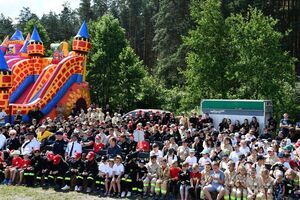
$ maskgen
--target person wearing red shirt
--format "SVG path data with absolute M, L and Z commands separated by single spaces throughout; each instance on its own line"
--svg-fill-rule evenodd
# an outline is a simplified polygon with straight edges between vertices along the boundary
M 194 165 L 193 163 L 191 174 L 190 172 L 191 181 L 190 179 L 191 185 L 191 195 L 195 197 L 195 199 L 200 199 L 200 188 L 201 174 L 199 170 L 199 166 L 196 162 Z
M 31 165 L 31 161 L 29 157 L 31 155 L 27 154 L 24 154 L 23 157 L 22 163 L 19 173 L 19 181 L 18 185 L 21 185 L 23 181 L 23 177 L 24 179 L 24 181 L 27 186 L 29 184 L 27 183 L 33 182 L 33 179 L 30 177 L 34 177 L 34 176 Z
M 6 167 L 5 172 L 5 177 L 4 184 L 6 184 L 11 185 L 15 180 L 16 174 L 18 171 L 22 166 L 22 158 L 20 156 L 20 152 L 19 150 L 15 150 L 10 154 L 13 156 L 12 160 L 11 165 Z
M 95 141 L 93 146 L 93 150 L 96 154 L 97 153 L 104 148 L 105 145 L 101 142 L 101 138 L 98 134 L 95 138 Z
M 171 166 L 170 169 L 170 177 L 171 181 L 170 179 L 169 190 L 167 191 L 170 191 L 170 195 L 172 196 L 171 199 L 176 199 L 178 192 L 178 186 L 177 181 L 178 183 L 178 177 L 179 173 L 181 170 L 182 169 L 178 167 L 178 163 L 177 161 L 173 161 Z

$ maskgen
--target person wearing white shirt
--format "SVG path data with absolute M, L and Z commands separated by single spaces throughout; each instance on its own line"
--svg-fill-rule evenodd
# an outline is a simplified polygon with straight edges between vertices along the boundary
M 178 160 L 177 155 L 174 154 L 174 149 L 172 148 L 171 147 L 168 151 L 167 155 L 163 157 L 167 160 L 168 165 L 171 166 L 172 164 L 173 163 Z
M 107 161 L 107 156 L 102 156 L 101 161 L 98 165 L 98 170 L 99 172 L 96 179 L 96 185 L 97 189 L 101 189 L 99 188 L 102 187 L 103 182 L 104 184 L 106 174 L 108 170 L 109 167 Z M 100 188 L 102 189 L 103 189 L 105 188 Z
M 69 158 L 73 157 L 77 151 L 77 153 L 82 153 L 82 145 L 76 140 L 78 140 L 77 136 L 78 138 L 77 134 L 73 134 L 71 138 L 71 142 L 69 142 L 66 149 L 65 154 L 66 159 Z
M 1 109 L 3 108 L 0 107 L 0 126 L 6 125 L 5 124 L 5 118 L 7 115 L 5 111 Z
M 212 162 L 210 158 L 209 157 L 209 149 L 205 149 L 201 152 L 202 156 L 199 160 L 198 162 L 199 164 L 200 170 L 203 170 L 207 162 L 211 163 Z
M 185 162 L 187 162 L 188 163 L 191 168 L 192 166 L 192 165 L 197 163 L 197 158 L 195 156 L 195 149 L 190 149 L 189 154 L 190 155 L 186 158 Z
M 3 134 L 1 129 L 0 136 L 0 150 L 4 149 L 6 142 L 6 138 Z
M 239 160 L 239 156 L 243 154 L 239 151 L 239 145 L 235 144 L 234 147 L 234 151 L 231 152 L 229 158 L 235 163 L 237 163 Z
M 163 155 L 162 151 L 158 149 L 160 148 L 159 147 L 155 142 L 152 147 L 153 148 L 151 152 L 150 150 L 150 155 L 156 155 L 157 156 L 157 160 L 158 162 L 162 159 Z
M 140 142 L 145 140 L 144 133 L 144 131 L 142 129 L 142 125 L 143 124 L 139 123 L 137 125 L 136 131 L 135 129 L 133 133 L 134 137 L 134 141 L 136 142 Z
M 124 165 L 122 164 L 122 160 L 121 156 L 117 155 L 114 160 L 115 164 L 113 166 L 113 178 L 111 183 L 111 187 L 113 187 L 115 192 L 116 191 L 117 191 L 119 195 L 120 193 L 121 195 L 121 178 L 124 173 Z M 117 185 L 117 189 L 116 187 Z
M 108 162 L 108 164 L 106 170 L 105 188 L 106 194 L 105 192 L 105 196 L 110 195 L 111 193 L 112 187 L 113 171 L 114 161 L 113 159 L 109 159 Z
M 241 145 L 239 149 L 241 153 L 245 155 L 246 156 L 248 156 L 250 153 L 250 149 L 247 145 L 246 141 L 244 140 L 243 139 L 240 143 Z
M 34 149 L 38 149 L 40 148 L 40 144 L 36 138 L 34 136 L 32 132 L 28 132 L 26 135 L 25 141 L 22 145 L 21 148 L 21 152 L 23 155 L 26 154 L 31 154 Z

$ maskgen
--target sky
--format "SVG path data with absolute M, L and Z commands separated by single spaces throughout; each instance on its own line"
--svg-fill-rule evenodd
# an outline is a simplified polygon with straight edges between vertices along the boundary
M 51 11 L 55 11 L 53 12 L 58 13 L 63 9 L 62 4 L 67 1 L 65 0 L 0 0 L 0 13 L 2 13 L 7 17 L 11 17 L 15 23 L 20 11 L 23 7 L 30 7 L 31 12 L 37 14 L 39 18 L 40 17 L 44 14 L 46 14 L 50 12 Z M 68 0 L 72 9 L 78 8 L 80 0 Z

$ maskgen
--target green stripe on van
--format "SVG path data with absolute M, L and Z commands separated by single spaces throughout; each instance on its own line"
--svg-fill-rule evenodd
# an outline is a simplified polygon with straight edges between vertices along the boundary
M 256 101 L 258 102 L 250 101 L 225 101 L 227 100 L 217 101 L 218 100 L 210 101 L 204 100 L 202 103 L 202 110 L 205 109 L 221 109 L 240 110 L 264 110 L 264 102 L 262 101 Z

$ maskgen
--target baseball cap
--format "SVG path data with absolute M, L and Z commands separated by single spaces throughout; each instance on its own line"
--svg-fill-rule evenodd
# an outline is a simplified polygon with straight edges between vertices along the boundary
M 274 149 L 272 147 L 268 147 L 267 150 L 267 152 L 272 151 L 273 153 Z
M 285 155 L 281 152 L 278 153 L 278 158 L 283 158 L 284 156 Z
M 54 134 L 57 135 L 63 135 L 63 132 L 58 131 Z
M 205 149 L 200 153 L 203 154 L 209 154 L 209 149 Z

